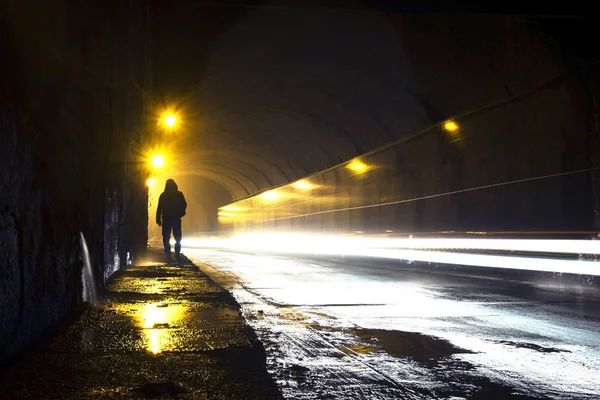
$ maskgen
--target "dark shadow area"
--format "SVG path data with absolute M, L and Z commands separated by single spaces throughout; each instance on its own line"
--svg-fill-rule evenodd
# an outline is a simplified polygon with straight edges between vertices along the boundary
M 348 332 L 396 357 L 407 357 L 431 367 L 435 366 L 439 361 L 450 357 L 455 354 L 468 353 L 472 352 L 456 347 L 446 340 L 429 336 L 414 332 L 406 332 L 390 330 L 372 329 L 351 329 Z

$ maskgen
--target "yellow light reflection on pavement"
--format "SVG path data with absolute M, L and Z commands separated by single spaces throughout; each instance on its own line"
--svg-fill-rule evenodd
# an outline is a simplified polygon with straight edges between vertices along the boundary
M 139 314 L 140 324 L 144 330 L 144 334 L 147 349 L 155 355 L 163 351 L 173 349 L 174 345 L 173 325 L 184 317 L 187 307 L 179 305 L 168 305 L 160 303 L 150 303 L 143 306 Z

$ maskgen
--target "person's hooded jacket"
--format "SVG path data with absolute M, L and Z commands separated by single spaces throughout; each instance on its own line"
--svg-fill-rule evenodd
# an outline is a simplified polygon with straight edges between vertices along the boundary
M 167 179 L 164 192 L 160 195 L 157 209 L 156 220 L 157 224 L 161 225 L 161 223 L 168 223 L 182 218 L 186 213 L 187 204 L 182 192 L 178 191 L 178 187 L 173 179 Z

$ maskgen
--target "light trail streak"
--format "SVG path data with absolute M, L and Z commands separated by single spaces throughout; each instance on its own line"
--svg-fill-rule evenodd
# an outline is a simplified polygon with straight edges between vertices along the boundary
M 368 236 L 354 236 L 310 234 L 257 233 L 237 235 L 229 238 L 197 238 L 185 239 L 182 243 L 184 247 L 216 248 L 236 252 L 307 255 L 344 256 L 367 257 L 485 267 L 600 276 L 600 264 L 592 261 L 543 257 L 539 253 L 547 253 L 575 255 L 586 254 L 595 255 L 600 254 L 600 242 L 593 240 L 527 239 L 435 238 L 387 238 Z M 531 256 L 524 256 L 454 252 L 449 250 L 463 250 L 531 253 Z

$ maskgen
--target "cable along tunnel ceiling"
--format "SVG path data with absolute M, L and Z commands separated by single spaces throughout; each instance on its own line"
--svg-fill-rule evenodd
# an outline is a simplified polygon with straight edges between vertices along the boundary
M 522 29 L 511 28 L 511 35 L 506 35 L 507 18 L 491 17 L 484 21 L 479 17 L 416 16 L 389 16 L 374 12 L 365 13 L 317 9 L 269 9 L 252 11 L 237 20 L 214 41 L 200 82 L 188 100 L 198 115 L 199 127 L 194 137 L 190 137 L 182 156 L 186 171 L 213 180 L 226 187 L 234 199 L 242 198 L 343 162 L 383 144 L 413 133 L 448 116 L 488 101 L 506 97 L 507 89 L 522 90 L 543 81 L 555 73 L 544 55 L 525 63 L 510 65 L 511 57 L 540 49 L 530 40 L 516 44 L 515 35 L 522 39 Z M 527 70 L 520 72 L 520 86 L 515 86 L 512 81 L 516 65 Z M 481 42 L 492 43 L 482 51 Z
M 244 197 L 268 188 L 295 180 L 313 172 L 332 166 L 421 127 L 425 115 L 404 88 L 414 89 L 414 83 L 396 32 L 385 16 L 375 13 L 346 12 L 331 10 L 255 10 L 238 20 L 214 42 L 201 82 L 189 101 L 197 109 L 199 124 L 198 134 L 184 148 L 186 172 L 197 174 L 216 181 L 226 187 L 234 198 Z

